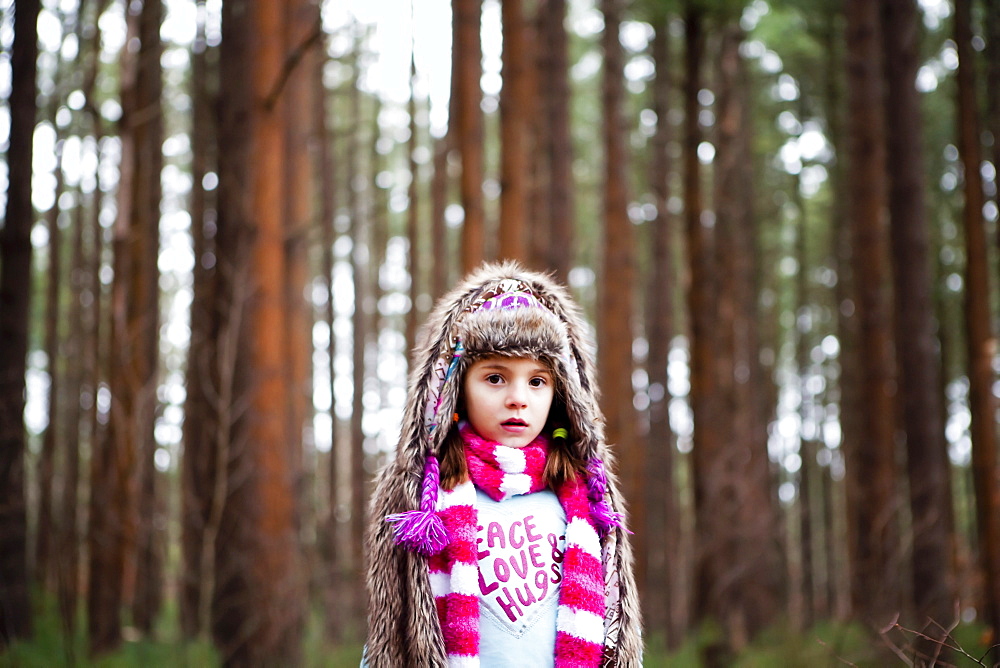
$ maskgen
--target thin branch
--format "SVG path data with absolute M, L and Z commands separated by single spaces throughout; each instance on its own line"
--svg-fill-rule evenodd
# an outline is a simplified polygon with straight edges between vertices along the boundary
M 281 72 L 272 90 L 264 100 L 264 108 L 269 111 L 274 107 L 292 73 L 305 55 L 315 44 L 319 42 L 324 33 L 321 18 L 317 17 L 311 33 L 288 55 L 283 64 Z

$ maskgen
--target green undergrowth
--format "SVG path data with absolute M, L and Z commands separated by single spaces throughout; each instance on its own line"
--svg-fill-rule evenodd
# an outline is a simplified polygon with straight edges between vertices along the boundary
M 0 655 L 0 668 L 122 668 L 143 667 L 214 668 L 221 665 L 217 650 L 207 641 L 181 641 L 176 609 L 166 609 L 152 637 L 143 638 L 127 627 L 121 649 L 95 660 L 88 657 L 83 614 L 71 635 L 64 632 L 56 607 L 51 601 L 36 596 L 33 639 L 13 645 Z M 869 633 L 857 625 L 824 622 L 806 631 L 794 631 L 788 626 L 777 626 L 763 633 L 737 656 L 725 658 L 724 665 L 736 668 L 815 668 L 853 666 L 860 668 L 913 665 L 914 632 L 898 626 L 881 635 Z M 706 626 L 693 634 L 676 650 L 666 650 L 661 636 L 647 633 L 644 666 L 648 668 L 704 668 L 706 651 L 722 639 L 718 631 Z M 304 640 L 304 665 L 308 668 L 358 668 L 361 652 L 361 644 L 334 645 L 325 639 L 321 614 L 315 611 L 310 616 Z M 951 633 L 950 643 L 955 649 L 938 665 L 964 667 L 988 666 L 982 626 L 961 625 Z
M 805 631 L 795 630 L 786 625 L 778 625 L 766 631 L 736 656 L 726 658 L 721 664 L 735 668 L 836 668 L 840 667 L 879 668 L 898 666 L 929 665 L 918 662 L 914 656 L 916 632 L 897 626 L 881 635 L 869 632 L 856 623 L 823 622 Z M 721 633 L 716 629 L 707 626 L 690 635 L 677 650 L 667 651 L 660 636 L 647 637 L 644 667 L 649 668 L 703 668 L 709 664 L 704 658 L 709 648 L 721 641 Z M 954 666 L 958 668 L 989 666 L 982 625 L 960 625 L 952 631 L 948 643 L 951 650 L 937 658 L 936 666 Z

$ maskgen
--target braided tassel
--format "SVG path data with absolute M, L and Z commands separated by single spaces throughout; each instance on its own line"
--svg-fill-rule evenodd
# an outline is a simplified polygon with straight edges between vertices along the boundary
M 606 498 L 607 486 L 607 479 L 602 459 L 596 458 L 590 458 L 587 468 L 588 475 L 586 481 L 591 508 L 591 517 L 601 537 L 607 536 L 615 527 L 620 528 L 631 533 L 625 527 L 623 514 L 612 510 Z
M 386 522 L 394 523 L 395 542 L 406 549 L 427 556 L 438 554 L 449 542 L 443 522 L 436 512 L 437 499 L 439 487 L 439 465 L 435 454 L 428 454 L 426 458 L 420 504 L 420 509 L 390 515 L 385 518 Z

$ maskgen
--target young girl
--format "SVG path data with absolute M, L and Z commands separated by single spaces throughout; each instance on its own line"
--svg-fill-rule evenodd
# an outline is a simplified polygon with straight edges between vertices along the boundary
M 622 500 L 609 464 L 584 322 L 566 290 L 545 276 L 507 263 L 483 266 L 438 303 L 423 332 L 423 344 L 415 352 L 406 411 L 396 457 L 380 475 L 373 499 L 366 547 L 370 628 L 364 657 L 371 668 L 411 666 L 574 666 L 639 666 L 641 662 L 640 616 Z

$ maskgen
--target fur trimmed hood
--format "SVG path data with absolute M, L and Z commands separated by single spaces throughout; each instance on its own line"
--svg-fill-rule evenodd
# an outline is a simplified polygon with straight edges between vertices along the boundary
M 412 357 L 407 400 L 396 458 L 379 474 L 371 505 L 366 540 L 369 628 L 366 655 L 371 668 L 448 665 L 427 573 L 426 558 L 396 545 L 392 527 L 384 520 L 388 515 L 418 509 L 426 455 L 437 454 L 450 429 L 465 371 L 475 360 L 494 355 L 537 358 L 549 363 L 556 383 L 556 401 L 562 407 L 570 442 L 582 460 L 602 459 L 607 469 L 609 507 L 617 512 L 625 512 L 614 471 L 614 459 L 604 442 L 603 424 L 594 377 L 591 338 L 583 316 L 566 289 L 546 275 L 526 270 L 512 262 L 483 265 L 438 302 L 425 324 Z M 616 528 L 602 541 L 605 567 L 618 590 L 618 603 L 606 632 L 617 641 L 604 666 L 639 666 L 641 662 L 640 612 L 632 571 L 632 555 L 626 531 Z M 524 308 L 490 307 L 506 294 L 525 301 Z

